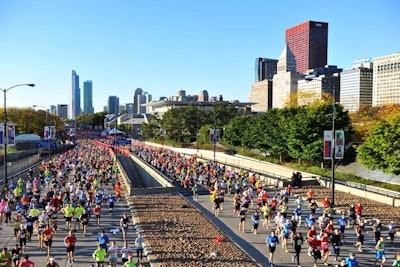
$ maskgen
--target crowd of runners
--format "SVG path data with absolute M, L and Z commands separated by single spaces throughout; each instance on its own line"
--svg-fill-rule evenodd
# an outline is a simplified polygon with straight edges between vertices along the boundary
M 314 267 L 318 264 L 349 267 L 360 266 L 357 260 L 356 253 L 368 253 L 363 250 L 365 234 L 367 230 L 364 224 L 362 203 L 350 203 L 348 209 L 337 215 L 327 196 L 322 202 L 315 201 L 313 189 L 309 189 L 306 195 L 297 197 L 293 200 L 291 184 L 284 188 L 279 188 L 279 180 L 275 181 L 273 185 L 268 188 L 259 181 L 256 175 L 247 173 L 242 170 L 235 172 L 225 170 L 225 166 L 211 161 L 198 161 L 196 156 L 186 156 L 168 149 L 137 144 L 134 149 L 134 153 L 180 185 L 192 189 L 194 202 L 198 200 L 198 184 L 204 185 L 209 187 L 212 210 L 215 216 L 219 216 L 221 210 L 226 208 L 225 199 L 227 194 L 233 195 L 233 215 L 239 218 L 238 232 L 245 232 L 247 227 L 251 227 L 250 232 L 258 235 L 259 226 L 271 231 L 266 240 L 270 266 L 274 266 L 274 253 L 279 244 L 286 253 L 293 251 L 292 262 L 301 267 L 301 253 L 302 249 L 306 251 L 308 256 L 313 257 Z M 395 235 L 397 227 L 394 221 L 384 225 L 377 218 L 372 226 L 375 242 L 375 255 L 371 256 L 371 266 L 391 266 L 400 267 L 400 254 L 396 254 L 394 259 L 389 259 L 385 252 L 389 246 L 393 249 Z M 347 255 L 340 254 L 343 246 L 354 246 L 353 251 Z M 356 238 L 357 241 L 351 244 L 347 241 L 350 236 Z M 295 173 L 297 177 L 300 173 Z
M 363 253 L 365 230 L 363 216 L 363 207 L 361 203 L 350 204 L 348 210 L 337 216 L 327 197 L 321 203 L 314 200 L 312 188 L 303 196 L 296 197 L 293 204 L 292 188 L 290 185 L 281 190 L 278 180 L 268 189 L 257 177 L 242 170 L 236 172 L 226 170 L 224 165 L 209 161 L 201 162 L 194 156 L 189 157 L 167 149 L 151 147 L 138 143 L 131 146 L 134 153 L 181 186 L 192 190 L 196 202 L 199 185 L 209 187 L 213 214 L 219 216 L 220 211 L 226 208 L 225 199 L 227 194 L 233 196 L 232 215 L 238 217 L 238 232 L 258 234 L 260 226 L 271 231 L 266 238 L 270 266 L 274 266 L 274 252 L 280 244 L 285 252 L 294 251 L 292 260 L 294 264 L 301 266 L 301 249 L 307 251 L 308 256 L 313 257 L 315 267 L 319 263 L 326 265 L 332 262 L 338 266 L 359 266 L 355 253 L 344 256 L 340 254 L 341 246 L 354 245 L 354 252 Z M 118 169 L 109 154 L 108 145 L 100 146 L 90 141 L 79 141 L 74 149 L 66 152 L 41 165 L 38 172 L 29 171 L 27 181 L 21 178 L 10 182 L 0 201 L 0 212 L 2 227 L 12 227 L 14 232 L 15 247 L 9 251 L 6 246 L 0 254 L 0 266 L 27 267 L 36 266 L 29 258 L 29 250 L 25 244 L 37 242 L 37 249 L 42 250 L 48 260 L 46 267 L 60 266 L 52 256 L 52 240 L 55 235 L 63 235 L 67 262 L 73 264 L 75 247 L 80 245 L 78 235 L 84 237 L 91 230 L 99 231 L 102 227 L 102 216 L 107 212 L 112 218 L 115 202 L 121 200 L 121 185 L 118 179 Z M 93 257 L 93 263 L 87 266 L 103 267 L 107 265 L 115 267 L 122 262 L 122 266 L 138 266 L 143 258 L 143 239 L 139 234 L 131 245 L 128 241 L 128 231 L 131 220 L 128 214 L 116 219 L 123 234 L 124 245 L 119 248 L 103 229 L 97 237 L 97 247 L 93 247 L 93 253 L 87 257 Z M 385 252 L 388 246 L 393 245 L 396 228 L 395 222 L 384 225 L 377 219 L 372 227 L 376 244 L 373 265 L 400 267 L 400 254 L 393 260 L 388 259 Z M 357 242 L 353 244 L 346 243 L 347 237 L 352 235 L 357 236 Z M 250 227 L 250 231 L 245 230 Z
M 91 238 L 98 244 L 93 249 L 93 253 L 87 255 L 88 259 L 87 266 L 94 266 L 98 267 L 109 266 L 113 267 L 120 266 L 140 266 L 143 259 L 143 238 L 139 235 L 135 238 L 129 239 L 128 231 L 131 224 L 130 215 L 125 213 L 122 217 L 113 216 L 114 203 L 120 200 L 122 191 L 118 169 L 111 156 L 108 145 L 100 146 L 90 141 L 77 141 L 76 147 L 41 164 L 37 170 L 28 170 L 26 180 L 21 177 L 8 183 L 0 199 L 0 229 L 4 227 L 13 228 L 15 245 L 11 250 L 5 247 L 0 254 L 0 267 L 32 267 L 36 265 L 29 257 L 30 251 L 42 251 L 47 260 L 46 267 L 56 267 L 61 265 L 61 259 L 56 261 L 52 255 L 52 243 L 55 236 L 60 236 L 64 239 L 66 264 L 73 266 L 75 248 L 86 239 L 89 232 L 102 233 Z M 118 247 L 115 240 L 107 235 L 107 232 L 103 230 L 102 217 L 107 214 L 119 227 L 118 231 L 122 231 L 123 245 Z M 32 250 L 32 246 L 36 244 Z

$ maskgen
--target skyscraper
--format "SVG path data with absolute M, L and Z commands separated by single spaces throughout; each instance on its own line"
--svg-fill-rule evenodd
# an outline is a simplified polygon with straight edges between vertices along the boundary
M 209 95 L 207 90 L 203 90 L 201 91 L 200 91 L 198 99 L 198 101 L 203 102 L 208 102 L 209 100 Z
M 88 114 L 94 113 L 93 102 L 93 84 L 91 80 L 90 80 L 83 82 L 83 102 L 84 106 L 83 113 Z
M 134 93 L 133 102 L 133 112 L 136 114 L 140 114 L 139 108 L 140 106 L 140 104 L 138 104 L 138 96 L 141 95 L 142 95 L 143 91 L 141 88 L 137 88 Z
M 277 73 L 277 64 L 278 60 L 274 59 L 262 58 L 260 57 L 255 59 L 255 81 L 262 81 L 266 79 L 268 79 L 272 80 L 274 75 Z
M 296 61 L 296 71 L 304 74 L 307 70 L 319 67 L 324 67 L 327 63 L 328 39 L 328 23 L 323 22 L 307 21 L 286 30 L 286 42 L 293 53 Z
M 76 74 L 75 70 L 72 70 L 71 77 L 71 85 L 69 99 L 68 111 L 68 115 L 69 119 L 73 120 L 78 116 L 79 116 L 81 111 L 80 100 L 80 99 L 79 76 Z
M 119 98 L 116 96 L 109 96 L 107 105 L 108 107 L 108 112 L 114 114 L 118 114 L 119 112 Z
M 67 119 L 68 117 L 68 111 L 69 109 L 67 104 L 57 104 L 56 113 L 58 117 Z
M 374 59 L 373 66 L 373 81 L 372 106 L 379 106 L 387 104 L 400 104 L 400 81 L 399 83 L 400 76 L 400 52 L 395 54 L 379 57 Z
M 296 97 L 297 91 L 297 81 L 301 79 L 301 75 L 295 71 L 296 67 L 296 63 L 294 55 L 291 51 L 287 43 L 279 58 L 277 65 L 277 74 L 274 75 L 273 79 L 272 102 L 272 108 L 282 108 L 289 105 L 297 105 L 297 101 Z
M 373 76 L 373 63 L 368 59 L 358 60 L 362 64 L 353 64 L 352 68 L 346 69 L 341 73 L 340 82 L 340 102 L 344 109 L 350 112 L 357 112 L 361 106 L 372 106 L 372 98 Z

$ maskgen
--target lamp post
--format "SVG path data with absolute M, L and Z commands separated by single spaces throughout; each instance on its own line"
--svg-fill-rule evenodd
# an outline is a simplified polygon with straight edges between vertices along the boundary
M 217 131 L 216 127 L 217 123 L 216 112 L 216 107 L 214 104 L 214 112 L 213 110 L 214 116 L 214 124 L 213 128 L 214 126 L 213 133 L 213 159 L 215 165 L 216 153 L 216 135 Z
M 38 105 L 33 105 L 34 108 L 40 107 L 38 108 L 44 108 L 46 111 L 46 116 L 48 131 L 47 144 L 48 142 L 48 152 L 49 162 L 51 159 L 51 151 L 50 142 L 51 138 L 50 121 L 50 109 L 47 109 L 46 107 Z
M 336 108 L 336 89 L 334 85 L 325 79 L 324 78 L 318 79 L 314 76 L 311 76 L 304 78 L 308 81 L 316 80 L 326 84 L 330 87 L 332 94 L 333 99 L 332 108 L 332 130 L 331 137 L 332 135 L 331 150 L 331 199 L 331 203 L 334 208 L 335 202 L 335 145 L 336 139 L 335 141 L 336 136 L 335 135 L 335 130 Z
M 6 184 L 8 183 L 7 170 L 7 154 L 8 134 L 7 124 L 6 97 L 6 93 L 10 90 L 16 87 L 23 86 L 35 87 L 35 84 L 18 84 L 5 89 L 0 89 L 2 92 L 3 90 L 4 97 L 4 101 L 3 120 L 4 124 L 3 133 L 3 138 L 4 158 L 4 183 Z

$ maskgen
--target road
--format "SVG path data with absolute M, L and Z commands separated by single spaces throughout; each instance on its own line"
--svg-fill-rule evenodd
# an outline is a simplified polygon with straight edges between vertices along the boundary
M 208 195 L 201 195 L 198 202 L 194 202 L 191 197 L 187 197 L 199 210 L 213 221 L 215 225 L 221 229 L 235 242 L 253 258 L 259 262 L 263 266 L 269 266 L 268 261 L 268 249 L 265 240 L 270 233 L 271 229 L 267 230 L 260 225 L 258 234 L 254 235 L 251 231 L 251 215 L 246 217 L 246 231 L 243 233 L 238 231 L 239 218 L 233 213 L 232 195 L 225 197 L 225 206 L 218 217 L 214 216 L 211 211 L 211 203 Z M 341 248 L 341 257 L 347 257 L 350 252 L 354 252 L 359 260 L 360 266 L 371 266 L 375 257 L 375 252 L 374 248 L 375 244 L 374 237 L 372 232 L 371 225 L 366 225 L 367 233 L 365 237 L 365 245 L 363 253 L 356 251 L 353 246 L 356 240 L 356 236 L 353 229 L 346 229 L 346 243 Z M 285 266 L 298 266 L 291 262 L 291 257 L 294 256 L 294 249 L 290 246 L 288 254 L 279 246 L 276 250 L 274 258 L 274 266 L 284 267 Z M 394 254 L 400 252 L 400 246 L 399 237 L 396 237 L 394 245 L 386 244 L 386 254 L 388 258 L 387 266 L 393 262 Z M 313 266 L 313 258 L 307 255 L 307 245 L 304 244 L 300 258 L 302 266 Z M 288 217 L 293 213 L 295 196 L 292 196 L 289 201 Z M 297 230 L 302 232 L 303 236 L 307 236 L 307 229 L 303 226 Z M 332 255 L 329 261 L 332 267 L 336 263 Z M 248 214 L 254 214 L 255 205 L 251 207 Z M 303 219 L 308 216 L 307 209 L 305 212 L 303 206 Z M 334 215 L 334 222 L 337 226 L 338 215 Z M 267 190 L 270 196 L 274 194 L 271 190 Z M 318 266 L 324 266 L 320 259 Z M 321 211 L 317 212 L 317 218 Z M 387 236 L 385 231 L 383 235 Z

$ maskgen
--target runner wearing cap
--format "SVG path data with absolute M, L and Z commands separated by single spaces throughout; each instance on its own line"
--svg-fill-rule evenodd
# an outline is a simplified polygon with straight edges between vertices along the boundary
M 50 257 L 46 265 L 46 267 L 60 267 L 58 263 L 56 263 L 54 258 L 52 257 Z

